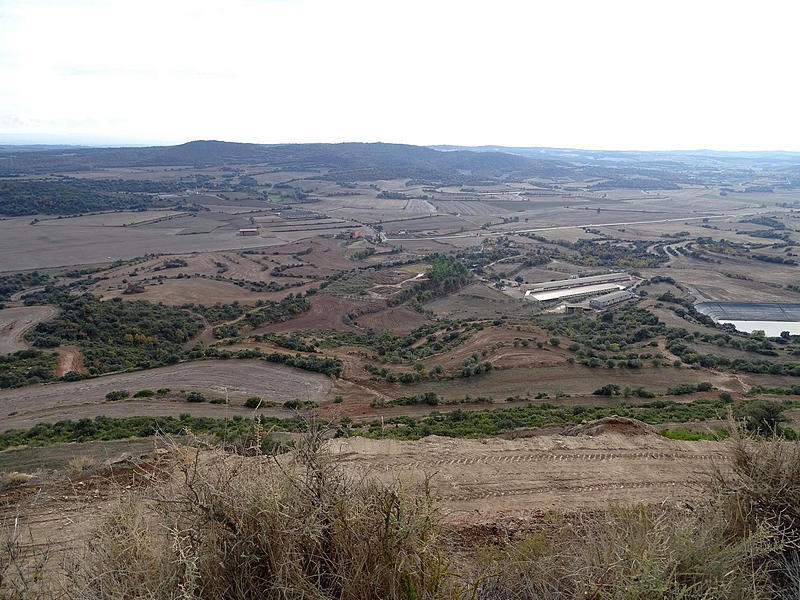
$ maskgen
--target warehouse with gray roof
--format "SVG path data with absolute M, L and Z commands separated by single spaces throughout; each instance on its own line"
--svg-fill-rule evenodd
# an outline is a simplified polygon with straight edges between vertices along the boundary
M 628 300 L 639 297 L 635 293 L 628 290 L 620 290 L 611 293 L 595 297 L 589 300 L 590 307 L 601 310 Z

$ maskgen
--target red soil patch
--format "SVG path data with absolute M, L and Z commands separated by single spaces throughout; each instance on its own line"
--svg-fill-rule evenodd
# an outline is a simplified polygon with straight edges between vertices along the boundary
M 74 371 L 85 374 L 88 372 L 83 362 L 83 358 L 81 350 L 76 346 L 61 346 L 56 349 L 58 356 L 58 362 L 55 371 L 56 376 L 60 377 L 69 372 Z

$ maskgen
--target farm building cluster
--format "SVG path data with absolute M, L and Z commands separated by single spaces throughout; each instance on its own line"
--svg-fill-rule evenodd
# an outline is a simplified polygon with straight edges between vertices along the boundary
M 601 310 L 638 296 L 630 289 L 635 283 L 635 279 L 627 273 L 620 272 L 582 277 L 574 275 L 567 279 L 519 285 L 527 301 L 544 302 L 556 300 L 571 301 L 573 309 L 593 310 Z

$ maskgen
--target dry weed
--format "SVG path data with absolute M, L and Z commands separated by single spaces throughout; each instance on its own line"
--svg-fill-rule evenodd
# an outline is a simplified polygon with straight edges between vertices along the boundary
M 29 474 L 15 471 L 11 472 L 7 472 L 2 475 L 2 483 L 4 487 L 12 487 L 24 484 L 31 480 L 34 476 Z
M 83 599 L 131 598 L 171 599 L 176 598 L 284 598 L 399 599 L 440 597 L 449 574 L 449 559 L 440 535 L 438 514 L 425 488 L 409 492 L 398 485 L 384 486 L 370 480 L 357 480 L 346 476 L 323 450 L 324 432 L 312 430 L 295 453 L 281 457 L 250 457 L 214 452 L 210 455 L 185 449 L 177 454 L 175 469 L 179 475 L 153 498 L 132 500 L 120 506 L 93 538 L 85 563 L 72 575 Z
M 69 460 L 66 465 L 69 473 L 74 476 L 79 475 L 89 470 L 96 465 L 96 461 L 92 458 L 86 455 L 79 455 Z

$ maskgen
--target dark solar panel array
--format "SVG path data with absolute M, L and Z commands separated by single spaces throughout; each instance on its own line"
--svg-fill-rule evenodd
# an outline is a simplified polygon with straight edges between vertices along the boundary
M 695 305 L 696 311 L 709 316 L 715 320 L 748 321 L 781 321 L 800 322 L 800 304 L 792 303 L 748 303 L 726 302 L 703 302 Z

